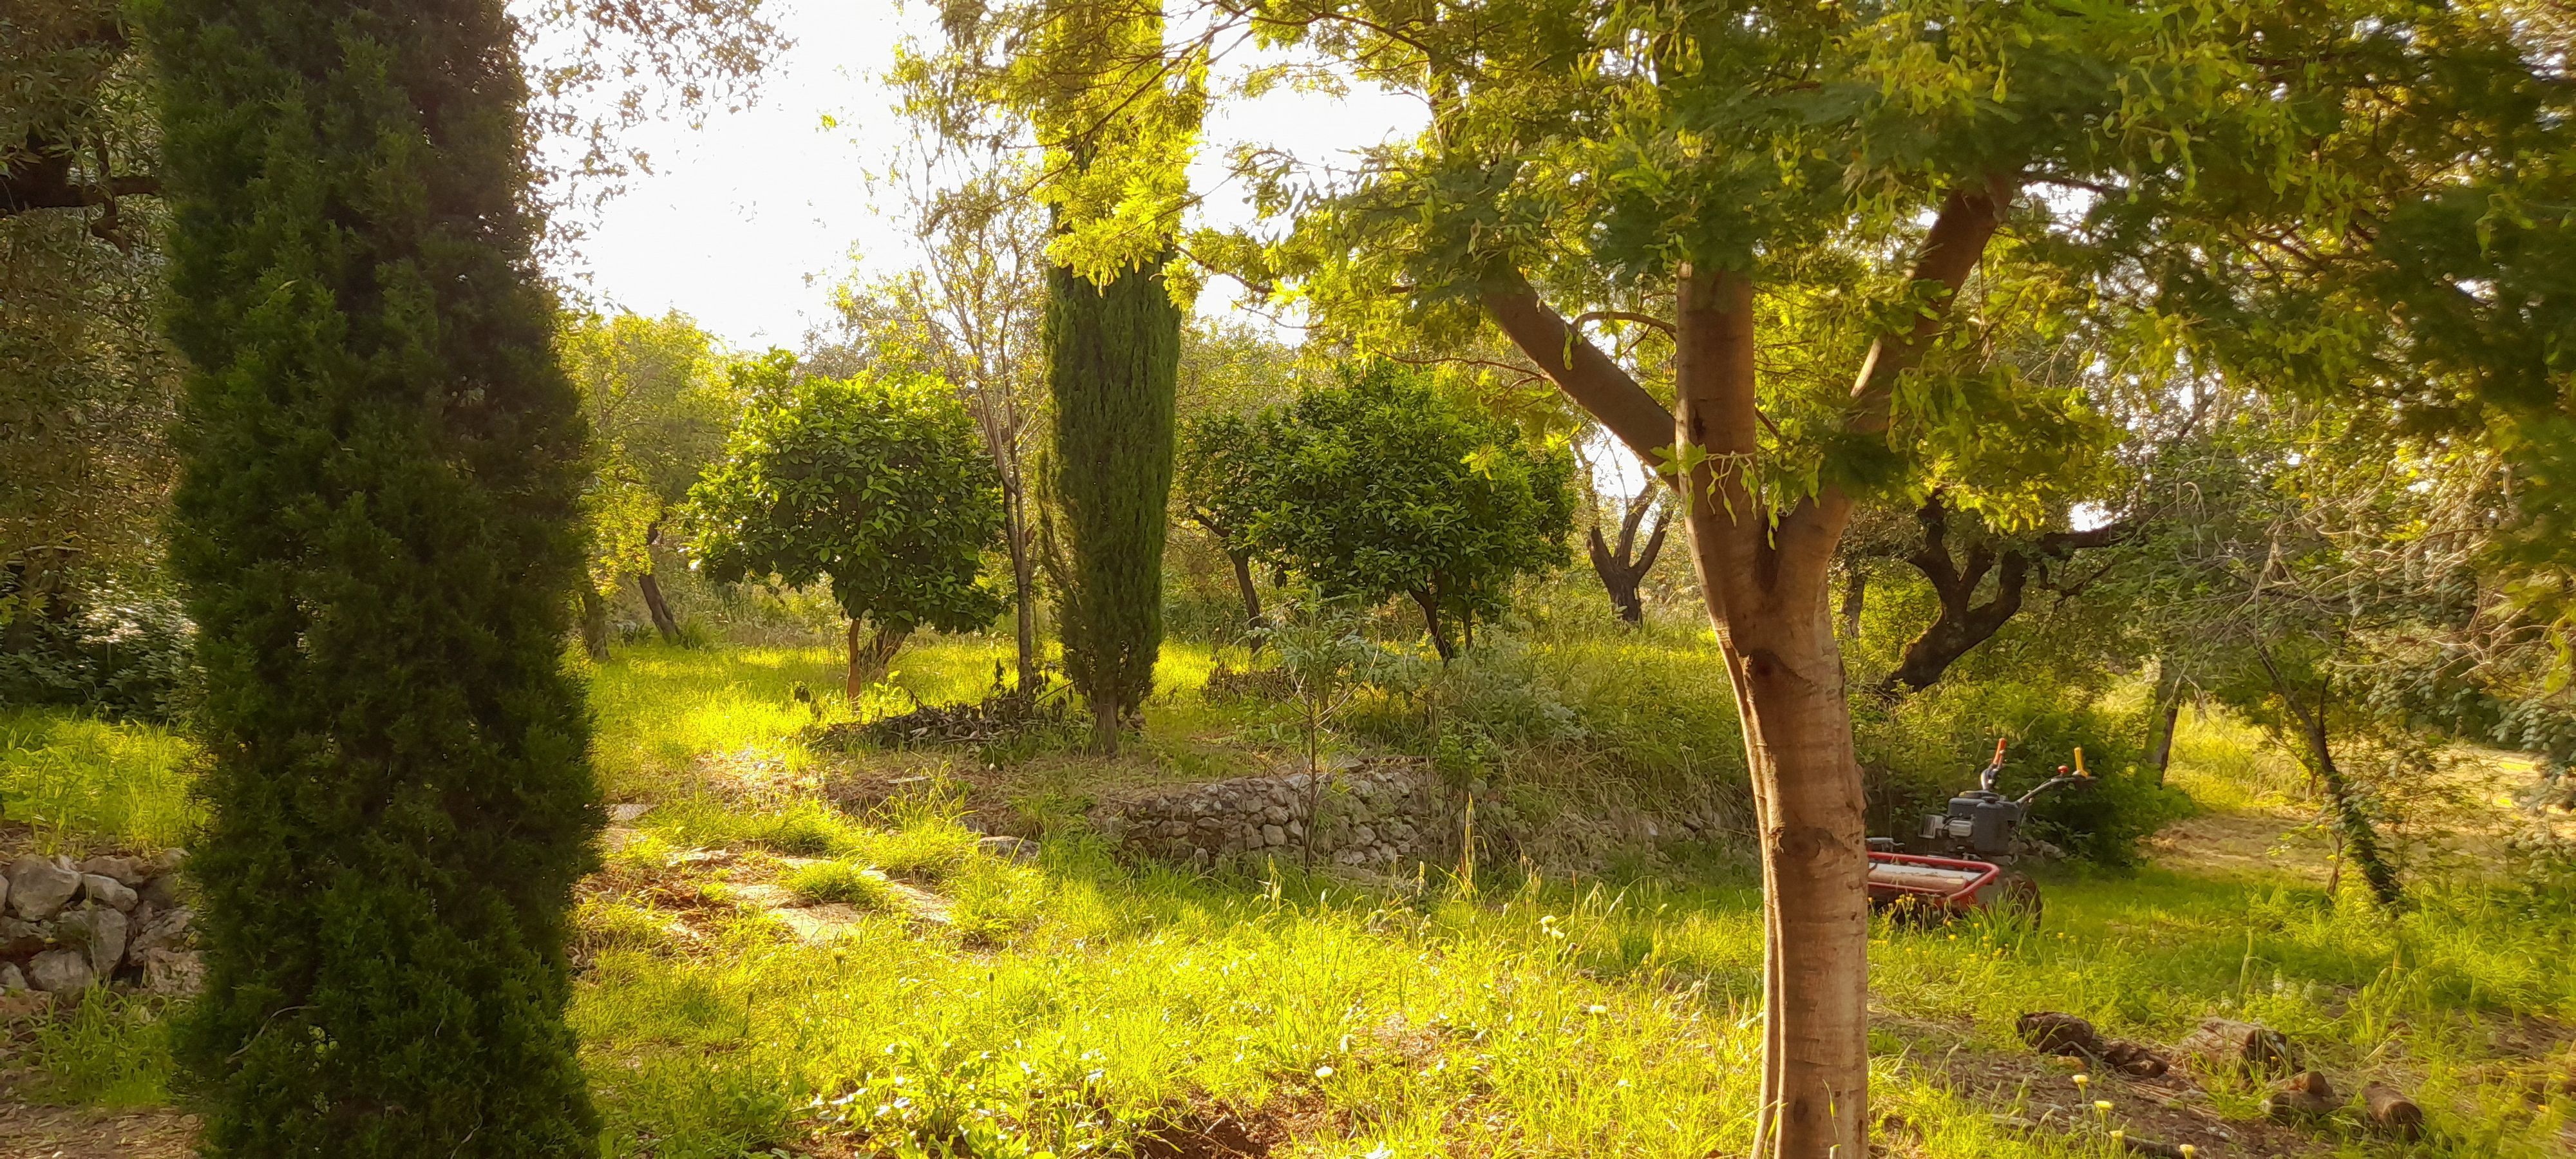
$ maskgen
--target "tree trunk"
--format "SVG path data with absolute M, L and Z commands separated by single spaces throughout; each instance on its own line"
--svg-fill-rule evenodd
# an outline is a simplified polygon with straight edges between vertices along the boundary
M 1861 633 L 1868 579 L 1867 571 L 1853 566 L 1846 571 L 1845 586 L 1840 608 L 1840 613 L 1844 638 L 1857 640 Z
M 1260 633 L 1264 625 L 1263 610 L 1253 574 L 1250 553 L 1229 550 L 1228 554 L 1245 608 L 1248 649 L 1252 655 L 1257 656 L 1264 641 Z
M 1123 707 L 1105 692 L 1095 696 L 1091 703 L 1094 716 L 1093 728 L 1095 749 L 1103 756 L 1113 758 L 1119 754 Z
M 1692 554 L 1741 713 L 1761 837 L 1766 912 L 1764 1073 L 1753 1151 L 1760 1159 L 1863 1159 L 1868 1153 L 1867 932 L 1863 782 L 1854 754 L 1841 660 L 1827 607 L 1828 579 L 1854 498 L 1832 483 L 1777 510 L 1750 487 L 1767 425 L 1758 407 L 1753 286 L 1738 273 L 1676 269 L 1673 372 L 1678 406 L 1669 413 L 1621 367 L 1550 309 L 1518 270 L 1501 269 L 1479 289 L 1487 314 L 1528 358 L 1641 458 L 1686 468 L 1680 481 Z M 1975 268 L 2014 192 L 2011 180 L 1998 177 L 1952 189 L 1925 235 L 1911 279 L 1934 293 L 1903 322 L 1874 336 L 1858 366 L 1842 426 L 1848 436 L 1886 440 L 1896 384 L 1946 328 L 1949 301 Z
M 581 591 L 581 636 L 585 652 L 594 663 L 605 663 L 610 657 L 608 614 L 606 602 L 595 587 L 585 582 Z
M 1012 566 L 1015 631 L 1017 688 L 1025 692 L 1034 692 L 1041 684 L 1034 604 L 1034 565 L 1025 513 L 1024 489 L 1015 487 L 1006 490 L 1005 523 L 1006 545 Z
M 1757 1109 L 1755 1155 L 1805 1159 L 1867 1155 L 1867 933 L 1865 791 L 1854 752 L 1841 660 L 1827 607 L 1827 584 L 1840 513 L 1814 499 L 1796 504 L 1772 533 L 1737 468 L 1723 466 L 1729 453 L 1750 453 L 1753 435 L 1738 422 L 1719 426 L 1728 412 L 1753 406 L 1751 286 L 1739 277 L 1721 274 L 1682 280 L 1675 377 L 1684 383 L 1678 420 L 1680 438 L 1711 453 L 1690 471 L 1685 510 L 1693 557 L 1740 712 L 1755 802 L 1765 893 L 1765 1046 L 1761 1105 Z
M 1656 506 L 1657 492 L 1650 488 L 1631 502 L 1624 515 L 1615 547 L 1604 538 L 1597 522 L 1588 532 L 1588 555 L 1617 615 L 1630 627 L 1642 626 L 1644 617 L 1639 584 L 1657 560 L 1668 530 L 1668 517 L 1660 514 L 1641 552 L 1637 547 L 1637 535 L 1646 514 Z
M 655 576 L 656 560 L 654 549 L 658 546 L 662 532 L 662 523 L 657 519 L 647 527 L 645 535 L 645 569 L 637 575 L 637 583 L 651 619 L 664 642 L 677 644 L 681 638 L 678 623 L 668 607 Z
M 2160 661 L 2150 745 L 2147 757 L 2156 785 L 2163 786 L 2166 781 L 2182 701 L 2180 668 L 2169 661 Z
M 847 638 L 848 662 L 845 685 L 848 703 L 855 708 L 865 688 L 883 675 L 912 629 L 879 625 L 870 639 L 863 644 L 859 619 L 853 619 L 848 623 Z
M 1456 650 L 1446 631 L 1439 611 L 1437 599 L 1430 591 L 1417 589 L 1410 593 L 1425 616 L 1427 629 L 1437 654 L 1444 664 L 1455 658 Z
M 2312 768 L 2326 791 L 2347 858 L 2360 870 L 2375 899 L 2383 906 L 2393 905 L 2402 898 L 2402 888 L 2395 871 L 2380 847 L 2374 826 L 2341 770 L 2333 760 L 2322 712 L 2307 720 Z
M 667 643 L 679 643 L 681 638 L 679 626 L 669 608 L 653 572 L 649 569 L 637 574 L 636 581 L 649 615 L 662 639 Z

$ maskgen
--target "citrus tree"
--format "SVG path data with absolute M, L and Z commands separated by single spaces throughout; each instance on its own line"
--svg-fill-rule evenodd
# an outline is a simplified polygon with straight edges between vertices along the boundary
M 1004 597 L 984 582 L 985 556 L 999 535 L 1003 517 L 1000 483 L 965 405 L 945 381 L 929 375 L 890 373 L 842 380 L 807 378 L 785 393 L 756 400 L 728 445 L 725 457 L 691 490 L 699 566 L 718 583 L 773 576 L 795 587 L 828 580 L 836 601 L 849 618 L 847 691 L 852 700 L 883 670 L 907 635 L 922 626 L 957 632 L 987 626 L 1003 608 Z M 863 642 L 862 621 L 874 627 L 874 639 Z
M 1444 660 L 1454 657 L 1475 620 L 1503 609 L 1514 578 L 1567 563 L 1573 500 L 1573 459 L 1566 447 L 1530 443 L 1511 425 L 1488 419 L 1435 393 L 1423 373 L 1380 362 L 1337 385 L 1306 390 L 1293 403 L 1246 418 L 1217 417 L 1192 425 L 1184 474 L 1193 505 L 1205 508 L 1231 548 L 1288 567 L 1316 583 L 1328 598 L 1356 597 L 1368 603 L 1405 595 L 1421 610 L 1434 648 Z

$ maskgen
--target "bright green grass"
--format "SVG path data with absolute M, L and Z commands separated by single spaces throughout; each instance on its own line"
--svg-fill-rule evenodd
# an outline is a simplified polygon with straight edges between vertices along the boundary
M 1063 841 L 1034 869 L 975 859 L 944 888 L 959 900 L 959 929 L 873 923 L 832 947 L 802 946 L 748 921 L 704 954 L 606 953 L 580 989 L 575 1014 L 624 1154 L 726 1157 L 792 1141 L 812 1120 L 802 1108 L 866 1087 L 865 1106 L 904 1092 L 914 1101 L 883 1129 L 933 1133 L 938 1124 L 996 1120 L 1019 1145 L 1063 1149 L 1118 1137 L 1176 1101 L 1215 1097 L 1241 1109 L 1318 1096 L 1352 1123 L 1326 1154 L 1702 1155 L 1745 1148 L 1757 1033 L 1758 905 L 1746 884 L 1649 884 L 1625 890 L 1523 880 L 1471 904 L 1438 887 L 1418 902 L 1294 877 L 1228 883 L 1115 865 L 1078 841 Z M 2567 1107 L 2503 1113 L 2510 1099 L 2486 1034 L 2507 1017 L 2576 1018 L 2576 981 L 2555 966 L 2576 943 L 2576 918 L 2522 892 L 2430 890 L 2400 919 L 2340 909 L 2321 896 L 2148 873 L 2136 879 L 2051 882 L 2048 929 L 1970 924 L 1934 932 L 1880 931 L 1872 950 L 1881 1032 L 1877 1104 L 1928 1128 L 1931 1155 L 2022 1156 L 2062 1152 L 1995 1134 L 1984 1113 L 1939 1093 L 1940 1054 L 1954 1046 L 2017 1053 L 2012 1020 L 2029 1009 L 2074 1010 L 2115 1033 L 2171 1041 L 2210 1014 L 2255 1018 L 2285 1030 L 2342 1080 L 2390 1076 L 2417 1092 L 2436 1120 L 2428 1155 L 2549 1156 Z M 2260 1092 L 2220 1085 L 2221 1108 L 2251 1116 Z
M 188 792 L 198 751 L 188 739 L 160 726 L 138 723 L 113 723 L 53 710 L 0 710 L 0 804 L 9 820 L 30 824 L 40 849 L 73 853 L 98 845 L 161 848 L 183 844 L 200 816 Z
M 950 1141 L 981 1156 L 1123 1148 L 1173 1106 L 1214 1099 L 1241 1110 L 1321 1100 L 1336 1133 L 1298 1145 L 1313 1155 L 1701 1155 L 1745 1150 L 1757 1073 L 1759 900 L 1743 879 L 1651 877 L 1625 890 L 1499 875 L 1471 902 L 1437 878 L 1415 899 L 1277 872 L 1267 880 L 1218 880 L 1114 863 L 1076 834 L 1051 837 L 1040 865 L 1014 865 L 974 852 L 947 796 L 925 792 L 862 820 L 798 799 L 752 807 L 679 792 L 698 753 L 790 749 L 812 715 L 786 695 L 795 682 L 836 690 L 838 657 L 822 649 L 672 649 L 632 647 L 592 676 L 603 776 L 634 791 L 667 794 L 612 864 L 644 864 L 690 846 L 723 845 L 881 868 L 945 899 L 948 925 L 877 912 L 828 945 L 805 945 L 757 913 L 713 923 L 710 941 L 686 941 L 651 903 L 588 901 L 578 917 L 585 960 L 571 1009 L 616 1156 L 728 1159 L 797 1143 L 816 1123 L 849 1116 L 886 1151 Z M 2564 1154 L 2571 1107 L 2525 1101 L 2521 1084 L 2541 1066 L 2500 1046 L 2499 1030 L 2576 1023 L 2576 905 L 2550 889 L 2415 884 L 2412 907 L 2394 918 L 2309 890 L 2151 870 L 2131 877 L 2070 876 L 2049 882 L 2046 929 L 1970 924 L 1934 931 L 1879 930 L 1873 948 L 1877 1112 L 1900 1112 L 1922 1132 L 1924 1157 L 2098 1155 L 1998 1131 L 1989 1112 L 1941 1093 L 1948 1050 L 2019 1053 L 2011 1020 L 2028 1009 L 2073 1010 L 2119 1034 L 2170 1042 L 2212 1013 L 2259 1019 L 2287 1031 L 2349 1090 L 2376 1076 L 2406 1085 L 2432 1115 L 2433 1139 L 2413 1151 L 2342 1135 L 2339 1154 L 2530 1157 Z M 1166 763 L 1262 741 L 1260 709 L 1202 704 L 1190 689 L 1205 654 L 1175 648 L 1141 760 Z M 44 1059 L 69 1096 L 119 1099 L 158 1088 L 152 1024 L 132 1019 L 80 1029 Z M 2206 721 L 2186 732 L 2173 779 L 2219 807 L 2252 808 L 2293 788 L 2250 732 Z M 979 696 L 1008 644 L 967 637 L 909 649 L 894 680 L 926 700 Z M 2253 1116 L 2259 1091 L 2219 1085 L 2219 1110 Z M 1058 755 L 1068 778 L 1102 768 Z M 721 900 L 729 888 L 709 876 L 698 896 Z

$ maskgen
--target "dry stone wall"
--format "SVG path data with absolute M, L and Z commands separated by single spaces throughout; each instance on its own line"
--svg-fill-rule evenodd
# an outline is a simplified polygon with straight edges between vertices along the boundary
M 150 856 L 98 856 L 81 861 L 30 854 L 15 858 L 0 875 L 0 996 L 30 991 L 73 997 L 97 982 L 169 995 L 195 992 L 203 970 L 193 944 L 192 913 L 181 894 L 178 872 L 184 853 L 170 850 Z
M 1455 856 L 1462 818 L 1426 761 L 1382 758 L 1325 775 L 1320 785 L 1303 772 L 1136 790 L 1114 796 L 1091 811 L 1092 825 L 1130 854 L 1205 868 L 1228 864 L 1255 864 L 1266 858 L 1303 859 L 1310 854 L 1316 863 L 1385 871 L 1413 861 L 1442 861 Z

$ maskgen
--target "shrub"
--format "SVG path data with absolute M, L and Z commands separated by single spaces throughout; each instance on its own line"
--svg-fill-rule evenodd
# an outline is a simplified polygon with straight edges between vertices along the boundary
M 2057 845 L 2071 857 L 2112 866 L 2135 862 L 2139 841 L 2190 810 L 2185 794 L 2154 784 L 2151 770 L 2141 767 L 2146 724 L 2142 713 L 2118 711 L 2065 689 L 1998 681 L 1941 683 L 1889 706 L 1869 699 L 1855 702 L 1855 726 L 1864 768 L 1871 774 L 1873 829 L 1897 835 L 1910 831 L 1917 813 L 1936 811 L 1957 791 L 1973 787 L 1999 736 L 2010 742 L 1997 790 L 2016 797 L 2072 763 L 2074 749 L 2082 747 L 2096 783 L 2056 790 L 2034 802 L 2028 835 Z
M 205 1114 L 198 1146 L 208 1158 L 496 1159 L 595 1153 L 599 1131 L 565 1011 L 572 884 L 592 866 L 600 812 L 587 758 L 588 713 L 561 655 L 581 577 L 582 430 L 575 393 L 552 359 L 554 302 L 538 278 L 524 98 L 510 15 L 491 0 L 173 0 L 148 6 L 163 152 L 172 342 L 189 362 L 170 558 L 199 629 L 210 818 L 188 864 L 205 897 L 199 918 L 207 985 L 177 1038 Z
M 180 717 L 194 700 L 198 685 L 193 654 L 194 627 L 177 599 L 107 585 L 85 593 L 61 615 L 44 615 L 25 608 L 11 621 L 5 576 L 0 576 L 0 704 L 69 706 L 107 717 L 167 723 Z

